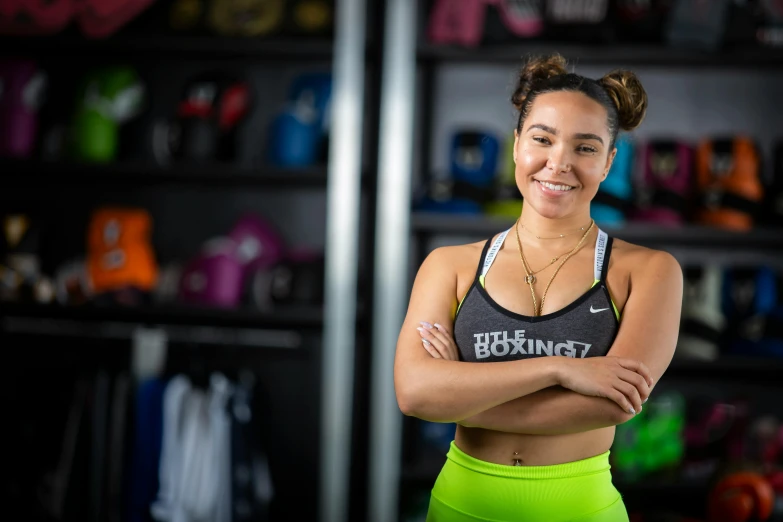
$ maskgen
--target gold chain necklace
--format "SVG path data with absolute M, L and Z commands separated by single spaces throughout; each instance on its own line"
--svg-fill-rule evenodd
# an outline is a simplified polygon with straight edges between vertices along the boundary
M 594 225 L 594 221 L 591 220 L 591 224 L 587 229 L 576 246 L 569 252 L 557 268 L 550 279 L 542 295 L 540 306 L 538 305 L 533 285 L 535 278 L 531 272 L 524 256 L 521 242 L 519 234 L 519 220 L 518 218 L 515 228 L 518 249 L 526 274 L 525 281 L 530 287 L 534 310 L 534 316 L 540 316 L 542 311 L 548 290 L 554 279 L 562 267 L 581 247 L 584 241 Z
M 523 223 L 519 223 L 522 228 L 527 231 L 540 240 L 546 240 L 559 239 L 567 237 L 573 234 L 575 232 L 571 232 L 567 234 L 561 234 L 555 237 L 542 237 L 537 235 L 531 231 Z M 586 227 L 584 226 L 578 229 L 580 231 L 584 231 Z

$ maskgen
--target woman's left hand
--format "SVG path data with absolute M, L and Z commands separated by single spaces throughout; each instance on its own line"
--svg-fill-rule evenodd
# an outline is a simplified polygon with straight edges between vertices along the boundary
M 454 361 L 459 361 L 458 351 L 452 335 L 448 330 L 438 323 L 432 324 L 422 321 L 421 326 L 417 328 L 422 338 L 424 348 L 435 358 L 439 358 Z

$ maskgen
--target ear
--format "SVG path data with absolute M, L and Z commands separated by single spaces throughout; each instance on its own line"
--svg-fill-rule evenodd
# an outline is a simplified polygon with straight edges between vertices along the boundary
M 517 129 L 514 129 L 514 134 L 513 155 L 513 160 L 516 165 L 517 159 L 517 149 L 519 142 L 519 134 Z
M 602 177 L 601 181 L 604 181 L 608 175 L 610 169 L 612 165 L 617 152 L 617 148 L 615 147 L 609 155 L 607 159 L 605 170 Z

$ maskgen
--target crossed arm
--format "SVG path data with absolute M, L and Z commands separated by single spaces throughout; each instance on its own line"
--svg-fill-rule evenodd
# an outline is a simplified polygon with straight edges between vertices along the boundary
M 547 380 L 547 362 L 539 359 L 490 364 L 462 363 L 439 361 L 417 365 L 421 372 L 411 377 L 405 359 L 414 356 L 399 348 L 401 344 L 414 345 L 405 328 L 413 329 L 423 317 L 412 317 L 410 311 L 423 312 L 415 303 L 416 287 L 400 341 L 395 369 L 395 378 L 400 406 L 406 414 L 441 422 L 455 421 L 462 425 L 515 433 L 550 435 L 581 432 L 619 424 L 631 418 L 632 414 L 624 411 L 613 401 L 606 398 L 583 395 L 559 386 L 556 381 Z M 631 278 L 631 291 L 623 313 L 623 318 L 618 335 L 608 355 L 641 361 L 648 367 L 655 383 L 661 377 L 671 360 L 677 340 L 682 294 L 682 277 L 680 267 L 672 257 L 662 252 L 655 252 Z M 450 325 L 449 317 L 439 310 L 433 315 L 424 316 Z M 408 397 L 425 398 L 421 405 L 411 404 Z M 445 273 L 449 270 L 433 270 L 430 266 L 428 276 L 439 277 L 434 272 Z M 410 382 L 427 382 L 411 390 Z M 433 360 L 421 347 L 416 347 L 418 351 Z M 431 286 L 428 297 L 433 298 Z

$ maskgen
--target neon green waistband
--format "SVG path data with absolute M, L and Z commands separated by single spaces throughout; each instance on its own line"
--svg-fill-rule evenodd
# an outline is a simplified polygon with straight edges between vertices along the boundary
M 610 470 L 609 457 L 610 451 L 582 460 L 562 464 L 539 466 L 517 466 L 497 464 L 477 459 L 465 453 L 457 447 L 453 440 L 447 455 L 448 459 L 459 465 L 476 472 L 499 477 L 526 479 L 554 479 L 569 478 L 597 473 L 605 472 Z

